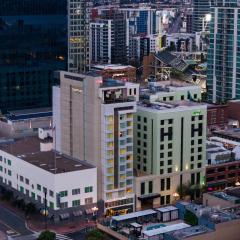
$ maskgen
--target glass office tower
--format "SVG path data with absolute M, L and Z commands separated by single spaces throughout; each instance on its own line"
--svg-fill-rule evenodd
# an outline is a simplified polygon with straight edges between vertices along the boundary
M 240 29 L 240 7 L 237 2 L 237 0 L 226 0 L 224 1 L 217 1 L 215 6 L 212 10 L 212 20 L 210 26 L 210 45 L 208 55 L 208 64 L 207 81 L 209 96 L 209 100 L 215 103 L 225 102 L 226 100 L 233 99 L 240 99 Z
M 66 0 L 7 0 L 0 0 L 0 110 L 3 112 L 10 110 L 41 107 L 46 107 L 51 105 L 51 99 L 52 87 L 54 83 L 53 72 L 60 69 L 66 69 L 67 53 L 67 5 Z

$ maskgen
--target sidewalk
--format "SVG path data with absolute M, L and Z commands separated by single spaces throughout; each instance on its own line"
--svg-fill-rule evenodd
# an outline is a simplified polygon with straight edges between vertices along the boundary
M 58 233 L 61 234 L 73 233 L 74 232 L 79 231 L 87 227 L 97 226 L 95 225 L 97 224 L 93 221 L 86 222 L 85 220 L 76 219 L 75 221 L 68 221 L 64 222 L 64 221 L 57 223 L 53 223 L 48 221 L 48 229 Z M 44 218 L 39 215 L 29 217 L 31 218 L 26 219 L 24 212 L 19 209 L 12 206 L 9 202 L 1 201 L 0 200 L 1 205 L 13 212 L 23 219 L 23 222 L 25 219 L 26 226 L 28 229 L 34 232 L 39 232 L 45 229 Z M 4 239 L 0 234 L 0 240 Z

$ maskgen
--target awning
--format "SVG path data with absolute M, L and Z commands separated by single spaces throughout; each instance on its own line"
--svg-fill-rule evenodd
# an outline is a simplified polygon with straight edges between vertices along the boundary
M 159 193 L 151 193 L 153 194 L 148 194 L 139 196 L 138 198 L 140 201 L 145 200 L 157 198 L 161 196 Z
M 60 219 L 63 220 L 67 219 L 71 216 L 70 215 L 69 213 L 62 213 L 64 214 L 60 214 Z
M 80 210 L 78 211 L 74 211 L 73 214 L 74 217 L 82 216 L 83 214 L 84 213 Z
M 93 214 L 93 210 L 91 209 L 86 209 L 85 211 L 87 215 L 92 214 Z

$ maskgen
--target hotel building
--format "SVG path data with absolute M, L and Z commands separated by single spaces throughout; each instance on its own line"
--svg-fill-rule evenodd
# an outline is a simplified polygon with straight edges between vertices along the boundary
M 79 159 L 84 159 L 98 168 L 98 200 L 103 200 L 106 214 L 112 214 L 118 211 L 132 211 L 134 207 L 133 178 L 133 115 L 136 111 L 136 104 L 139 92 L 137 84 L 110 79 L 103 82 L 101 77 L 93 73 L 84 75 L 66 72 L 58 72 L 60 80 L 60 86 L 54 88 L 53 111 L 53 121 L 56 127 L 56 150 Z

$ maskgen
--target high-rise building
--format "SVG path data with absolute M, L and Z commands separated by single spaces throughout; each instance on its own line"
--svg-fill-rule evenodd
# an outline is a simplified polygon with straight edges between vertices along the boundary
M 58 151 L 78 159 L 84 159 L 98 168 L 98 200 L 104 200 L 106 214 L 113 214 L 121 210 L 124 212 L 134 210 L 133 177 L 133 115 L 136 111 L 136 100 L 138 100 L 138 84 L 113 80 L 114 79 L 102 81 L 102 78 L 94 73 L 86 75 L 66 72 L 61 71 L 60 73 L 60 87 L 54 87 L 54 97 L 53 101 L 54 123 L 56 126 L 56 141 L 55 146 Z
M 120 8 L 119 11 L 125 14 L 126 18 L 129 19 L 129 23 L 130 33 L 133 34 L 147 34 L 147 35 L 156 33 L 156 9 L 152 9 L 151 7 L 140 7 L 138 8 Z
M 91 1 L 83 0 L 68 0 L 68 71 L 75 72 L 85 72 L 89 70 L 89 24 Z
M 240 20 L 239 16 L 240 12 L 240 5 L 235 1 L 226 0 L 221 3 L 219 0 L 212 10 L 212 21 L 210 25 L 210 45 L 208 55 L 208 60 L 207 83 L 209 96 L 209 100 L 215 103 L 220 102 L 224 102 L 230 99 L 240 99 L 240 58 L 238 57 L 240 53 Z
M 207 113 L 206 105 L 189 100 L 189 94 L 196 97 L 195 99 L 200 98 L 200 88 L 195 86 L 173 86 L 167 85 L 156 86 L 150 90 L 145 89 L 144 94 L 139 96 L 141 100 L 137 106 L 137 113 L 135 114 L 134 137 L 134 166 L 137 171 L 141 173 L 136 180 L 136 188 L 137 200 L 136 205 L 137 209 L 144 208 L 145 200 L 150 196 L 153 201 L 153 194 L 156 194 L 152 207 L 171 203 L 174 199 L 174 195 L 183 184 L 199 185 L 204 183 L 205 169 L 204 171 L 206 149 L 205 148 Z M 151 182 L 151 188 L 146 186 Z M 195 194 L 199 198 L 199 191 Z
M 65 70 L 67 67 L 67 24 L 66 17 L 67 13 L 66 8 L 67 4 L 66 0 L 54 0 L 50 1 L 44 0 L 10 0 L 8 1 L 0 0 L 0 110 L 4 112 L 11 110 L 31 108 L 50 107 L 52 99 L 52 87 L 54 84 L 53 72 L 60 69 Z
M 193 32 L 199 32 L 203 31 L 203 23 L 205 16 L 211 12 L 210 8 L 212 4 L 210 3 L 214 1 L 212 0 L 193 0 L 193 15 L 192 19 L 193 27 Z
M 113 36 L 112 38 L 111 20 L 101 20 L 99 21 L 90 23 L 90 59 L 91 63 L 111 63 L 112 55 L 112 44 Z

